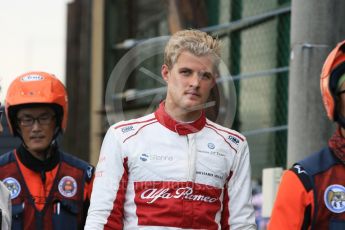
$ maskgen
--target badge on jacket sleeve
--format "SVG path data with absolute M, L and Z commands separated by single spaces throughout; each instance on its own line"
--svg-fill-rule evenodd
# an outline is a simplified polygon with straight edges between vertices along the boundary
M 19 182 L 15 178 L 9 177 L 7 179 L 6 177 L 3 181 L 4 184 L 10 192 L 10 195 L 11 199 L 15 199 L 19 195 L 21 191 L 21 187 Z
M 337 213 L 341 213 L 345 211 L 345 187 L 341 185 L 337 184 L 333 184 L 333 185 L 328 186 L 324 194 L 324 201 L 327 208 L 332 212 Z
M 64 176 L 60 181 L 58 185 L 58 189 L 61 195 L 62 195 L 69 198 L 74 196 L 76 194 L 77 190 L 77 185 L 76 181 L 73 177 L 69 176 Z

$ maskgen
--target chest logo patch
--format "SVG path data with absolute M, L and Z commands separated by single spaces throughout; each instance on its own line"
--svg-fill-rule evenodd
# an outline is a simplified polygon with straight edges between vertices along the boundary
M 69 176 L 64 176 L 60 181 L 58 185 L 58 189 L 61 195 L 65 196 L 66 197 L 72 197 L 76 194 L 77 190 L 77 185 L 76 181 L 73 177 Z
M 215 147 L 216 146 L 212 143 L 208 143 L 208 148 L 210 149 L 214 149 Z
M 345 187 L 341 185 L 335 184 L 327 187 L 324 194 L 324 201 L 327 208 L 332 212 L 337 213 L 341 213 L 345 211 Z
M 19 195 L 21 191 L 21 187 L 19 182 L 15 178 L 9 177 L 7 179 L 6 177 L 3 181 L 4 184 L 10 192 L 10 195 L 11 199 L 15 199 Z

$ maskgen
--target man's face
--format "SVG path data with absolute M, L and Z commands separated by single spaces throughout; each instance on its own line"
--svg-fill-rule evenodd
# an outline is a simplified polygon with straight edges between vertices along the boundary
M 54 135 L 54 131 L 56 126 L 56 120 L 54 111 L 51 107 L 43 106 L 42 107 L 28 108 L 24 108 L 18 111 L 17 117 L 19 132 L 22 136 L 24 142 L 28 149 L 33 155 L 40 154 L 49 147 L 50 144 Z
M 173 67 L 169 70 L 168 66 L 164 65 L 162 67 L 162 75 L 167 84 L 167 101 L 171 102 L 174 109 L 178 109 L 184 111 L 193 111 L 200 110 L 208 98 L 211 90 L 215 84 L 214 63 L 210 55 L 202 56 L 196 56 L 187 51 L 181 53 Z

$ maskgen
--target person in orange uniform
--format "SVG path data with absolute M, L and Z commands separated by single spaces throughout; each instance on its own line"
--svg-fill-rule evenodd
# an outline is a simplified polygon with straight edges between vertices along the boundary
M 7 119 L 11 133 L 21 139 L 23 143 L 16 149 L 0 156 L 0 179 L 10 191 L 12 206 L 12 229 L 36 230 L 41 229 L 47 230 L 54 229 L 83 229 L 91 195 L 94 172 L 93 166 L 77 158 L 62 151 L 58 145 L 57 138 L 67 127 L 68 103 L 67 94 L 64 86 L 54 75 L 44 72 L 30 72 L 17 77 L 9 86 L 6 98 L 5 109 Z
M 328 146 L 297 163 L 289 170 L 284 173 L 278 191 L 268 228 L 270 230 L 292 230 L 309 229 L 314 230 L 319 229 L 336 230 L 345 229 L 345 132 L 345 41 L 339 43 L 331 52 L 328 56 L 324 64 L 321 75 L 321 91 L 325 108 L 329 119 L 337 123 L 337 128 L 335 132 L 328 142 Z

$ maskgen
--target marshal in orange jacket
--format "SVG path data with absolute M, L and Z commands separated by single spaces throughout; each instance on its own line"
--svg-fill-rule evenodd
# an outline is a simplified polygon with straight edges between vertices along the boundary
M 284 173 L 277 195 L 268 227 L 269 230 L 310 230 L 334 230 L 345 229 L 345 182 L 344 178 L 345 172 L 345 168 L 341 161 L 333 154 L 331 149 L 327 147 L 300 162 Z

